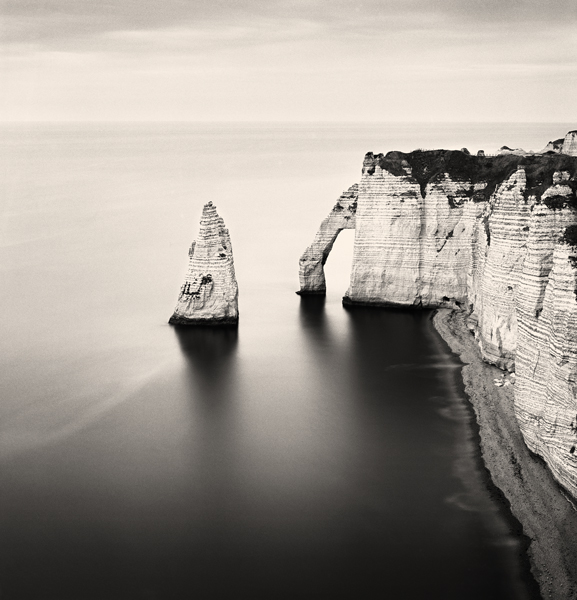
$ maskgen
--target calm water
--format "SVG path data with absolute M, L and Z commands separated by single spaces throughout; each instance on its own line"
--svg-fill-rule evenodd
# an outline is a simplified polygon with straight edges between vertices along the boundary
M 568 131 L 572 125 L 344 125 L 67 125 L 2 125 L 0 143 L 2 379 L 0 383 L 0 592 L 3 599 L 301 598 L 518 599 L 534 597 L 516 526 L 486 483 L 470 413 L 459 383 L 459 365 L 433 330 L 429 313 L 341 308 L 352 254 L 353 232 L 342 232 L 327 266 L 329 292 L 326 299 L 298 297 L 298 258 L 342 190 L 358 180 L 364 152 L 437 146 L 493 150 L 504 144 L 537 149 Z M 186 267 L 188 246 L 196 235 L 202 204 L 212 199 L 231 232 L 240 292 L 239 330 L 177 330 L 167 325 Z

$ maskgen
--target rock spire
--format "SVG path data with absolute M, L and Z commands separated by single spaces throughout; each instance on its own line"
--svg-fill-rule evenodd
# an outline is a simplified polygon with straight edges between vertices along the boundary
M 192 243 L 189 252 L 189 263 L 187 273 L 179 295 L 177 305 L 168 323 L 178 325 L 236 325 L 238 321 L 238 286 L 236 281 L 230 237 L 223 220 L 218 214 L 212 202 L 208 202 L 203 209 L 198 240 Z

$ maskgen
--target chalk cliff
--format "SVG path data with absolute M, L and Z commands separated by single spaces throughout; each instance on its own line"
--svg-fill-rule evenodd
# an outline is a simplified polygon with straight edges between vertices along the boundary
M 451 307 L 465 310 L 485 361 L 516 373 L 515 408 L 521 431 L 530 449 L 543 457 L 556 478 L 577 498 L 577 199 L 577 134 L 565 138 L 561 151 L 548 149 L 543 153 L 506 152 L 497 156 L 471 155 L 467 152 L 440 150 L 366 155 L 356 194 L 356 215 L 347 222 L 355 229 L 354 255 L 349 288 L 342 301 L 346 304 L 410 307 Z M 341 227 L 331 212 L 301 260 L 301 291 L 325 292 L 325 280 L 318 274 Z
M 549 142 L 544 149 L 539 152 L 540 155 L 547 152 L 554 153 L 560 153 L 572 156 L 577 156 L 577 130 L 574 130 L 567 133 L 564 138 L 562 138 Z
M 558 153 L 563 152 L 564 138 L 560 138 L 552 141 L 549 141 L 547 145 L 542 150 L 537 153 L 542 154 L 548 152 L 553 152 Z
M 234 268 L 232 249 L 229 233 L 211 201 L 203 207 L 198 240 L 192 243 L 189 253 L 189 263 L 187 273 L 179 295 L 177 305 L 168 323 L 182 325 L 234 325 L 238 323 L 238 288 Z
M 417 152 L 410 155 L 390 152 L 388 156 L 367 154 L 363 166 L 363 175 L 359 185 L 354 254 L 350 286 L 344 298 L 345 303 L 411 306 L 454 306 L 464 303 L 467 297 L 467 268 L 471 259 L 473 226 L 481 208 L 474 202 L 466 202 L 475 191 L 475 185 L 441 173 L 434 180 L 426 181 L 427 166 L 421 161 L 428 154 L 432 161 L 449 162 L 459 155 L 467 160 L 474 158 L 459 152 L 436 151 L 431 153 Z
M 577 131 L 571 131 L 566 134 L 564 139 L 563 144 L 561 151 L 562 153 L 573 156 L 577 156 Z

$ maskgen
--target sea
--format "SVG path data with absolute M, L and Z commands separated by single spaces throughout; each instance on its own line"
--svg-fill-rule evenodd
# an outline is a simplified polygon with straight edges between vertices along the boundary
M 1 600 L 250 599 L 292 599 L 515 600 L 539 598 L 526 555 L 527 538 L 482 464 L 477 426 L 460 379 L 460 363 L 432 326 L 432 312 L 342 307 L 351 265 L 354 231 L 342 231 L 327 262 L 327 297 L 298 297 L 298 260 L 342 191 L 359 180 L 365 152 L 441 148 L 495 151 L 502 145 L 537 150 L 574 128 L 574 124 L 430 123 L 6 123 L 0 125 L 0 367 L 0 596 Z M 188 248 L 197 235 L 202 206 L 212 200 L 230 231 L 239 288 L 239 328 L 175 328 L 168 325 L 187 268 Z

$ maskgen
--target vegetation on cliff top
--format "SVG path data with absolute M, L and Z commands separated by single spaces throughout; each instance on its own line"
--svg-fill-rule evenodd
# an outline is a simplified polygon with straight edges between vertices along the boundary
M 566 229 L 562 237 L 561 236 L 561 241 L 567 244 L 572 246 L 577 247 L 577 225 L 569 225 Z
M 521 156 L 512 154 L 493 156 L 475 156 L 461 151 L 451 150 L 417 150 L 410 153 L 392 151 L 386 154 L 373 155 L 369 153 L 366 158 L 371 158 L 383 169 L 397 176 L 406 175 L 404 168 L 407 164 L 411 167 L 413 176 L 418 182 L 424 197 L 427 183 L 434 181 L 447 173 L 452 180 L 463 181 L 473 184 L 486 183 L 485 189 L 473 193 L 473 186 L 469 194 L 475 201 L 485 201 L 503 181 L 507 180 L 521 165 L 525 171 L 527 183 L 525 197 L 536 196 L 539 201 L 544 191 L 552 185 L 554 171 L 567 171 L 570 175 L 569 185 L 575 190 L 577 186 L 575 179 L 577 171 L 577 157 L 560 154 L 549 154 Z

